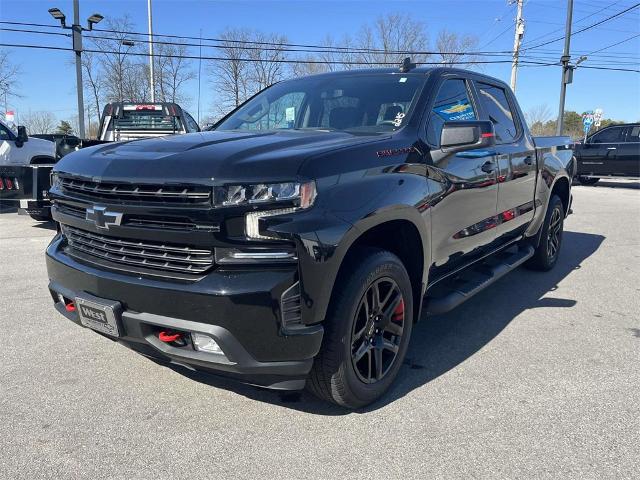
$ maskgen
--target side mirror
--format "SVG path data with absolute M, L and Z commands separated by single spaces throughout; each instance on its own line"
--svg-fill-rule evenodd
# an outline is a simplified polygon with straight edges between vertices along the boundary
M 440 143 L 442 152 L 447 153 L 453 153 L 476 149 L 489 148 L 495 146 L 495 133 L 493 123 L 489 121 L 455 121 L 453 122 L 445 122 L 442 130 Z
M 15 143 L 18 148 L 22 147 L 23 144 L 28 141 L 28 137 L 25 126 L 18 126 L 17 129 L 17 139 L 16 137 Z

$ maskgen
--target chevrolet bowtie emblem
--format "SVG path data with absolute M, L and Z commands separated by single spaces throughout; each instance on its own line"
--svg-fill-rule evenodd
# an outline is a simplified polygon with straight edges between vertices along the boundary
M 110 225 L 120 225 L 122 220 L 122 213 L 108 211 L 104 206 L 95 206 L 92 208 L 86 208 L 86 220 L 93 222 L 97 228 L 104 229 L 108 229 Z

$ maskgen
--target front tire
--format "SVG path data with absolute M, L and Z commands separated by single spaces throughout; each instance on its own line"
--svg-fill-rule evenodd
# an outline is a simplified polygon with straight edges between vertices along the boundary
M 529 259 L 525 265 L 530 269 L 542 271 L 549 271 L 554 267 L 558 259 L 562 242 L 563 228 L 563 224 L 565 216 L 563 203 L 557 195 L 553 195 L 550 201 L 543 225 L 540 240 L 533 256 Z
M 411 335 L 413 320 L 413 303 L 411 283 L 405 267 L 397 256 L 387 251 L 367 248 L 350 259 L 334 288 L 335 292 L 325 323 L 325 332 L 320 352 L 316 358 L 307 384 L 310 391 L 322 399 L 349 408 L 358 408 L 369 404 L 381 397 L 393 382 L 402 365 Z

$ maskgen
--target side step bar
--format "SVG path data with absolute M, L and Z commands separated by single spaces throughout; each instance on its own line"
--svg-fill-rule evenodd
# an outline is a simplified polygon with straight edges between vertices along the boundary
M 533 256 L 534 252 L 533 246 L 520 246 L 516 252 L 502 251 L 493 258 L 489 258 L 488 261 L 464 271 L 456 278 L 442 286 L 438 285 L 438 290 L 446 292 L 441 296 L 426 297 L 427 305 L 427 314 L 434 315 L 446 313 L 452 310 L 524 263 L 527 260 Z

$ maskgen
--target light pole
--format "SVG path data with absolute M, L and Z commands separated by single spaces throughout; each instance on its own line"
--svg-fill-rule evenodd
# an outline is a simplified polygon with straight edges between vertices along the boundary
M 565 32 L 565 41 L 563 54 L 560 61 L 562 65 L 562 72 L 560 96 L 556 135 L 560 136 L 562 135 L 564 120 L 564 113 L 566 90 L 566 85 L 572 82 L 573 74 L 573 67 L 569 64 L 570 60 L 570 45 L 572 22 L 573 4 L 573 0 L 568 0 L 567 5 L 567 14 Z
M 75 54 L 77 93 L 78 111 L 79 134 L 81 138 L 85 138 L 84 109 L 82 70 L 81 55 L 83 50 L 82 45 L 82 31 L 92 31 L 94 25 L 102 21 L 104 17 L 96 13 L 87 18 L 87 28 L 81 27 L 79 17 L 79 0 L 73 0 L 74 16 L 74 21 L 71 27 L 66 25 L 66 17 L 60 9 L 56 8 L 51 8 L 48 10 L 53 18 L 60 21 L 62 28 L 72 30 L 73 49 Z
M 148 27 L 149 49 L 149 59 L 150 77 L 150 81 L 151 103 L 155 103 L 155 92 L 154 69 L 154 58 L 153 39 L 152 16 L 152 7 L 151 0 L 148 0 Z

